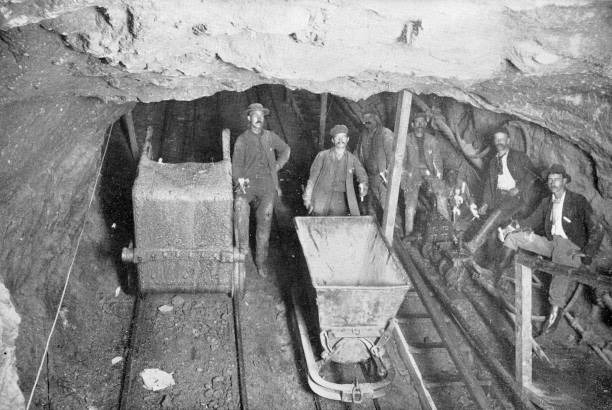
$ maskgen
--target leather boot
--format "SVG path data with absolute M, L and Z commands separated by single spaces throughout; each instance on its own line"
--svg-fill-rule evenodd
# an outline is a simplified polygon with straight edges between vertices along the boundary
M 563 316 L 563 309 L 557 306 L 552 306 L 551 311 L 548 316 L 543 326 L 540 336 L 546 335 L 554 332 L 558 326 L 560 321 Z

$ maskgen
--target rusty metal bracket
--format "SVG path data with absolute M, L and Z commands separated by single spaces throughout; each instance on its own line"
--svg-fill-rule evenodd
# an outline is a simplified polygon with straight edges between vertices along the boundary
M 224 250 L 220 250 L 217 248 L 197 248 L 189 249 L 163 248 L 153 249 L 128 247 L 123 248 L 121 257 L 123 262 L 140 263 L 165 261 L 174 260 L 215 260 L 222 263 L 244 262 L 245 255 L 232 249 Z

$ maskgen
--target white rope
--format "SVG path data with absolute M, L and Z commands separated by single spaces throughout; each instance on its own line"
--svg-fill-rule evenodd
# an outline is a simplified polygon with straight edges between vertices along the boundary
M 30 408 L 34 395 L 48 352 L 50 344 L 60 313 L 61 308 L 65 297 L 69 280 L 78 252 L 79 247 L 86 225 L 88 219 L 87 217 L 95 196 L 97 187 L 101 174 L 102 167 L 103 167 L 114 123 L 110 128 L 99 168 L 96 177 L 93 189 L 85 215 L 84 221 L 78 237 L 76 245 L 66 277 L 60 300 L 58 305 L 52 326 L 47 339 L 44 351 L 30 395 L 27 403 L 26 410 Z

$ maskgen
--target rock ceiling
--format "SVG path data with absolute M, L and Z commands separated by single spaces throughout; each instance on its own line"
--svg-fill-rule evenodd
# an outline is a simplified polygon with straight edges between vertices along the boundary
M 108 102 L 193 99 L 223 90 L 241 91 L 259 83 L 272 83 L 319 92 L 327 91 L 355 100 L 383 91 L 395 91 L 405 88 L 417 93 L 436 93 L 494 111 L 510 113 L 550 129 L 592 157 L 597 190 L 605 198 L 612 198 L 612 118 L 612 3 L 604 1 L 539 0 L 495 1 L 359 1 L 338 0 L 285 1 L 275 0 L 253 1 L 156 1 L 26 0 L 0 2 L 2 64 L 7 74 L 0 81 L 0 104 L 32 97 L 67 95 L 96 97 Z

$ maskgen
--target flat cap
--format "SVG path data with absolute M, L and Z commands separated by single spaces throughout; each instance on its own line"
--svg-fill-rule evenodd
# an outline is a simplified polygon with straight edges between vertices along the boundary
M 260 111 L 265 115 L 267 115 L 271 112 L 261 104 L 259 103 L 253 103 L 249 105 L 246 111 L 245 111 L 247 115 L 254 111 Z
M 330 130 L 330 134 L 332 137 L 336 135 L 341 133 L 348 134 L 348 129 L 345 125 L 339 124 L 341 125 L 336 125 Z
M 422 118 L 426 120 L 428 119 L 426 113 L 424 112 L 418 112 L 413 115 L 413 121 L 414 121 L 418 118 Z

